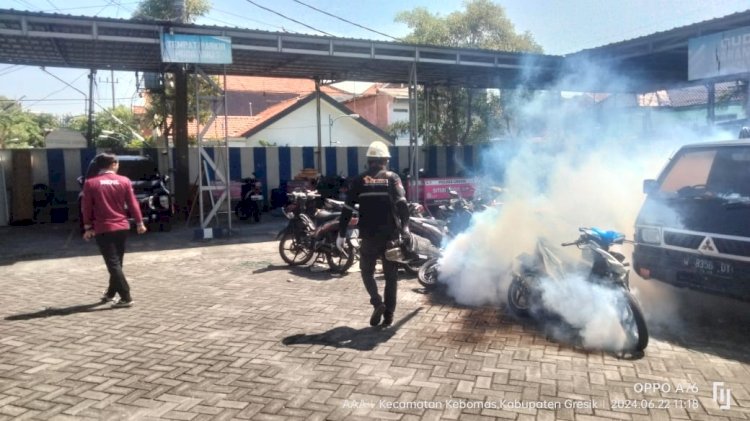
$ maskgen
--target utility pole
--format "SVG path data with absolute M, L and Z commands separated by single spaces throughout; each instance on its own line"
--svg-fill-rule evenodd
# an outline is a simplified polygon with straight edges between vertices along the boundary
M 321 112 L 320 79 L 319 77 L 315 77 L 316 103 L 317 129 L 317 168 L 318 172 L 322 175 L 323 174 L 322 159 L 322 144 L 321 121 Z
M 94 88 L 96 76 L 96 70 L 91 68 L 89 76 L 89 84 L 88 107 L 88 113 L 87 136 L 86 135 L 87 143 L 87 148 L 94 148 L 93 129 L 93 123 L 94 101 L 93 96 L 94 92 Z
M 114 74 L 114 70 L 111 70 L 111 79 L 99 80 L 99 83 L 111 84 L 112 102 L 112 107 L 113 111 L 116 106 L 115 89 L 115 84 L 120 82 L 115 80 Z
M 175 173 L 174 183 L 175 189 L 175 202 L 179 210 L 187 217 L 189 208 L 188 204 L 190 192 L 189 159 L 188 134 L 188 85 L 186 65 L 178 64 L 174 68 L 175 98 L 173 135 L 175 163 L 174 169 Z M 185 0 L 175 0 L 173 4 L 176 23 L 184 23 L 185 15 Z

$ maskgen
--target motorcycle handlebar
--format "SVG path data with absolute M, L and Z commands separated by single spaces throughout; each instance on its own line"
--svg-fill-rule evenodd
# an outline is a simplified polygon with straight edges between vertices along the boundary
M 562 243 L 561 246 L 567 246 L 576 245 L 580 242 L 577 241 L 573 241 L 575 242 L 566 243 Z

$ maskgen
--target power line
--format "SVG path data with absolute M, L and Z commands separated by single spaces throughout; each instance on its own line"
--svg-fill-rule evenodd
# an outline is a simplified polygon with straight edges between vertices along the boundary
M 17 102 L 28 102 L 32 101 L 37 102 L 76 102 L 82 99 L 80 98 L 53 98 L 43 99 L 45 98 L 37 99 L 29 99 L 23 98 L 25 99 L 12 100 Z M 132 97 L 117 97 L 114 99 L 121 100 L 130 100 Z M 6 102 L 11 100 L 4 100 L 0 99 L 0 102 Z M 69 89 L 66 87 L 62 89 Z M 32 103 L 27 106 L 33 105 Z M 59 92 L 61 91 L 56 91 Z
M 297 3 L 329 16 L 338 19 L 342 21 L 353 25 L 372 32 L 392 39 L 397 41 L 401 41 L 401 39 L 392 36 L 369 28 L 338 16 L 317 8 L 311 5 L 305 3 L 299 0 L 292 0 Z
M 46 0 L 48 4 L 50 4 L 55 10 L 60 11 L 60 9 L 50 0 Z
M 132 13 L 136 12 L 132 9 L 127 7 L 126 8 L 120 0 L 111 0 L 109 1 L 118 7 L 116 14 L 117 17 L 119 14 L 119 9 L 121 8 L 128 12 Z
M 36 7 L 32 4 L 25 0 L 15 0 L 15 2 L 24 6 L 24 7 L 28 7 L 32 8 L 28 10 L 31 10 L 36 9 Z
M 58 8 L 55 10 L 60 11 L 68 11 L 77 10 L 90 9 L 99 8 L 103 6 L 101 5 L 95 5 L 91 6 L 86 6 L 67 8 Z M 138 4 L 138 2 L 130 2 L 126 3 L 120 3 L 118 4 L 122 6 L 125 5 L 129 5 Z M 42 12 L 49 12 L 52 10 L 42 10 Z
M 66 86 L 54 92 L 53 92 L 42 98 L 33 102 L 34 103 L 28 104 L 27 103 L 27 107 L 28 107 L 32 106 L 40 102 L 48 100 L 49 97 L 69 88 Z M 88 73 L 84 72 L 76 78 L 70 82 L 68 83 L 72 84 L 77 81 L 82 77 Z
M 106 9 L 112 5 L 111 1 L 110 3 L 109 3 L 103 7 L 96 13 L 92 16 L 96 17 Z
M 6 69 L 1 73 L 0 72 L 0 76 L 5 76 L 25 68 L 19 65 L 13 65 L 15 66 L 19 66 L 15 68 L 14 69 L 12 65 L 11 67 Z
M 25 7 L 29 7 L 32 9 L 36 9 L 36 7 L 34 5 L 29 2 L 25 0 L 14 0 L 18 3 L 25 6 Z
M 230 12 L 215 8 L 211 10 L 214 11 L 219 12 L 227 15 L 237 17 L 249 21 L 268 26 L 276 28 L 288 32 L 281 26 L 275 25 L 250 18 L 243 16 Z M 228 22 L 224 22 L 216 19 L 212 19 L 214 20 L 231 25 L 236 26 L 236 25 Z
M 333 37 L 335 36 L 331 34 L 308 25 L 275 11 L 260 5 L 256 3 L 251 0 L 245 0 L 248 2 L 264 10 L 268 11 L 277 15 L 281 17 L 296 23 L 318 32 L 322 33 L 329 36 Z

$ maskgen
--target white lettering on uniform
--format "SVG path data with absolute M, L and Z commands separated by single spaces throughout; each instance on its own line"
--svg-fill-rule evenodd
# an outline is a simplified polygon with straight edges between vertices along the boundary
M 118 180 L 100 180 L 100 185 L 118 185 L 120 184 Z

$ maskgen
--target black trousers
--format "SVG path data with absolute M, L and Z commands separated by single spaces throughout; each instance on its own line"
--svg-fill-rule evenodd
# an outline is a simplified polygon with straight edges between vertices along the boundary
M 398 267 L 395 263 L 385 259 L 386 244 L 389 238 L 376 238 L 361 238 L 360 261 L 360 267 L 364 285 L 370 297 L 370 303 L 374 306 L 378 306 L 384 302 L 386 309 L 386 313 L 393 314 L 396 307 L 398 275 Z M 380 296 L 374 276 L 376 262 L 379 257 L 382 261 L 385 280 L 384 299 Z
M 110 275 L 109 280 L 109 285 L 106 294 L 110 297 L 114 297 L 117 293 L 123 301 L 131 301 L 129 285 L 122 270 L 126 241 L 128 234 L 128 230 L 121 230 L 98 234 L 95 237 L 98 246 Z

